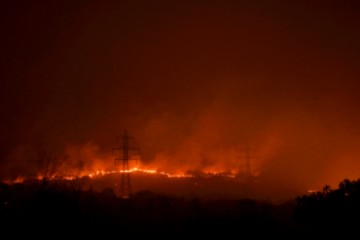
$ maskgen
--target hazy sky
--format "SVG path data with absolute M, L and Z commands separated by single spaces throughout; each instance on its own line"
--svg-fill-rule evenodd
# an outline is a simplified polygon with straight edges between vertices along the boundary
M 325 183 L 336 184 L 345 177 L 358 178 L 360 171 L 360 5 L 358 1 L 144 1 L 5 1 L 0 2 L 1 58 L 0 73 L 0 109 L 1 159 L 3 167 L 15 159 L 14 155 L 22 146 L 43 145 L 66 149 L 70 146 L 96 146 L 97 153 L 108 154 L 125 128 L 138 140 L 145 162 L 158 162 L 169 168 L 209 168 L 216 166 L 235 168 L 241 166 L 241 148 L 247 143 L 252 144 L 258 156 L 254 163 L 264 182 L 285 183 L 294 187 L 309 187 Z

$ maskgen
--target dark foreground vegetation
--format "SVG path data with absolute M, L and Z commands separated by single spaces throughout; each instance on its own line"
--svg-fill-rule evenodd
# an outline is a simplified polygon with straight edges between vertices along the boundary
M 149 191 L 136 192 L 130 199 L 122 199 L 117 197 L 112 189 L 105 189 L 101 192 L 85 191 L 58 184 L 26 183 L 9 185 L 0 183 L 0 226 L 3 234 L 11 234 L 12 238 L 26 234 L 27 237 L 34 236 L 39 238 L 64 235 L 71 238 L 75 234 L 85 237 L 90 237 L 99 234 L 117 236 L 120 240 L 130 235 L 134 238 L 142 236 L 148 236 L 152 238 L 178 238 L 196 236 L 209 237 L 221 235 L 225 239 L 234 238 L 239 239 L 243 236 L 259 237 L 264 236 L 291 239 L 309 239 L 316 234 L 323 236 L 330 235 L 334 233 L 349 234 L 358 233 L 360 218 L 360 180 L 354 181 L 344 180 L 340 184 L 338 189 L 333 190 L 326 186 L 322 191 L 299 197 L 280 204 L 276 204 L 248 199 L 211 199 L 185 198 L 154 193 Z

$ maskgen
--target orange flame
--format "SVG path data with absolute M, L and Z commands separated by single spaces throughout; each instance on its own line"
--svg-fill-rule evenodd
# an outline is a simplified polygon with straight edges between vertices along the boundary
M 152 169 L 134 167 L 127 170 L 112 170 L 108 171 L 104 170 L 100 170 L 85 172 L 83 172 L 77 175 L 69 175 L 53 176 L 48 179 L 51 180 L 57 179 L 70 180 L 74 180 L 78 178 L 84 177 L 88 177 L 93 178 L 105 176 L 110 174 L 131 173 L 141 173 L 155 175 L 153 174 L 161 175 L 165 176 L 169 178 L 192 178 L 198 176 L 197 174 L 193 173 L 194 174 L 184 172 L 178 173 L 169 173 L 169 172 Z M 209 170 L 201 172 L 201 176 L 209 177 L 214 176 L 219 176 L 224 177 L 235 178 L 236 176 L 235 172 L 225 172 L 212 170 L 212 171 Z M 22 183 L 27 179 L 24 177 L 18 177 L 13 180 L 5 180 L 4 183 L 9 184 Z M 38 180 L 44 179 L 44 176 L 39 175 L 35 178 Z

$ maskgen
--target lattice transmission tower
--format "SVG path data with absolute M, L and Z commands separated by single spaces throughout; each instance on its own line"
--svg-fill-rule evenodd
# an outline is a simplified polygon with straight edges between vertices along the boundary
M 257 159 L 257 157 L 254 151 L 254 147 L 247 143 L 242 149 L 242 151 L 243 153 L 241 158 L 243 158 L 244 162 L 243 172 L 244 182 L 247 186 L 249 186 L 253 183 L 254 177 L 254 171 L 253 160 L 256 159 Z
M 113 148 L 112 150 L 113 154 L 116 154 L 115 161 L 115 167 L 117 167 L 117 162 L 121 160 L 121 177 L 120 192 L 120 196 L 123 198 L 128 198 L 131 196 L 132 192 L 131 183 L 131 179 L 130 177 L 131 171 L 129 167 L 129 161 L 134 160 L 138 160 L 140 155 L 140 148 L 134 146 L 134 137 L 129 136 L 127 130 L 125 130 L 123 135 L 121 139 L 122 139 L 122 145 L 120 141 L 118 146 Z

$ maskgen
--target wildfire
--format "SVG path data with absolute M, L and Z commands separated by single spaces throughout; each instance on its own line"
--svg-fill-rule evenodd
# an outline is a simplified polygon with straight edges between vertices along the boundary
M 319 192 L 319 190 L 315 189 L 310 189 L 306 192 L 310 193 L 310 194 Z
M 26 177 L 17 177 L 17 178 L 11 181 L 9 180 L 5 180 L 4 183 L 9 184 L 13 184 L 20 183 L 24 182 L 25 178 Z
M 162 171 L 158 171 L 153 169 L 143 169 L 135 167 L 128 170 L 123 170 L 105 171 L 95 171 L 97 172 L 87 174 L 86 176 L 93 177 L 100 176 L 117 173 L 130 173 L 137 172 L 149 174 L 157 174 L 164 175 L 170 178 L 187 178 L 194 177 L 193 175 L 182 173 L 184 174 L 173 174 Z
M 220 176 L 223 177 L 235 178 L 236 174 L 233 172 L 209 171 L 203 171 L 199 173 L 184 173 L 186 172 L 178 173 L 173 173 L 152 169 L 141 168 L 137 167 L 133 167 L 128 170 L 112 170 L 108 171 L 104 170 L 89 171 L 78 174 L 69 175 L 63 174 L 65 175 L 57 175 L 46 178 L 49 180 L 62 179 L 71 181 L 79 178 L 86 177 L 95 178 L 105 176 L 110 174 L 133 173 L 141 173 L 155 175 L 161 175 L 165 176 L 169 178 L 193 178 L 197 176 L 208 177 Z M 18 177 L 13 180 L 5 180 L 4 182 L 8 184 L 22 183 L 27 179 L 24 177 Z M 35 179 L 40 180 L 45 179 L 45 176 L 38 175 Z

